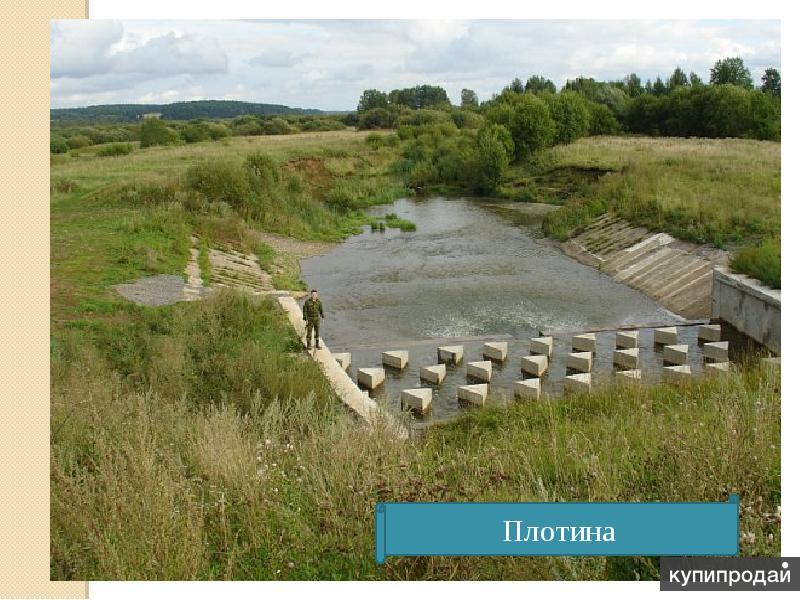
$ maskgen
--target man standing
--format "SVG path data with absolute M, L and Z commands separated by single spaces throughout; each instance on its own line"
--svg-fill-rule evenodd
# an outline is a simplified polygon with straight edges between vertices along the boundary
M 323 306 L 321 301 L 318 296 L 317 290 L 312 290 L 310 298 L 303 304 L 303 318 L 306 322 L 306 346 L 310 351 L 311 347 L 312 331 L 314 332 L 316 341 L 315 347 L 320 349 L 319 338 L 320 322 L 324 317 Z

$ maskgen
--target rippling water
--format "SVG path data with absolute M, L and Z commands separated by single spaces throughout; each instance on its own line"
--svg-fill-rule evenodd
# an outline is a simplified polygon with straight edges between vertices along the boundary
M 319 290 L 327 312 L 322 334 L 331 349 L 354 352 L 354 368 L 379 365 L 381 350 L 409 349 L 413 359 L 408 371 L 391 378 L 382 394 L 393 404 L 399 395 L 398 386 L 419 387 L 413 381 L 419 366 L 435 360 L 435 348 L 448 338 L 493 337 L 510 340 L 516 351 L 525 354 L 524 341 L 544 330 L 575 330 L 616 325 L 681 320 L 652 299 L 565 255 L 553 242 L 542 237 L 536 212 L 547 207 L 490 203 L 473 200 L 436 198 L 423 200 L 401 199 L 372 213 L 378 215 L 393 212 L 416 223 L 416 232 L 387 231 L 373 233 L 368 227 L 324 255 L 307 259 L 302 262 L 302 276 L 309 286 Z M 441 409 L 435 418 L 448 416 L 453 411 Z M 479 360 L 478 356 L 469 355 L 470 339 L 466 360 Z M 506 376 L 509 381 L 520 378 L 516 373 Z

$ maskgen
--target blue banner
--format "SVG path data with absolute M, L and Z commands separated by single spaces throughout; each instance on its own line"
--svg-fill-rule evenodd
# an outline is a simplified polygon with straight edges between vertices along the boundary
M 375 526 L 377 563 L 383 564 L 387 556 L 468 556 L 580 555 L 693 556 L 707 555 L 732 556 L 738 554 L 738 495 L 731 495 L 728 502 L 716 503 L 440 503 L 377 503 Z

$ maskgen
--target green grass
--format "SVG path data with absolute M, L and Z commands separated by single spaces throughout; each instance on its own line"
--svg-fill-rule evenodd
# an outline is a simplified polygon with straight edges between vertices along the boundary
M 745 246 L 735 253 L 730 264 L 731 268 L 735 271 L 755 276 L 764 283 L 774 288 L 781 289 L 780 239 L 766 239 L 760 244 L 753 246 Z
M 755 367 L 727 378 L 698 381 L 683 387 L 637 387 L 600 390 L 592 394 L 470 412 L 450 424 L 435 426 L 423 440 L 400 442 L 381 428 L 366 429 L 340 406 L 314 363 L 289 353 L 300 345 L 272 300 L 255 301 L 229 292 L 215 294 L 209 301 L 139 312 L 124 337 L 111 330 L 77 330 L 53 350 L 51 532 L 52 578 L 86 579 L 559 579 L 656 578 L 658 565 L 649 559 L 461 557 L 391 558 L 384 567 L 375 564 L 372 526 L 375 501 L 723 501 L 732 492 L 741 496 L 742 555 L 778 556 L 780 552 L 780 527 L 772 516 L 780 504 L 780 382 L 775 372 Z
M 411 221 L 398 216 L 394 213 L 390 213 L 385 216 L 385 222 L 387 227 L 400 229 L 401 231 L 408 232 L 416 231 L 416 224 Z
M 722 140 L 627 137 L 593 137 L 548 150 L 535 164 L 518 167 L 512 178 L 522 179 L 561 169 L 609 171 L 592 182 L 584 181 L 571 190 L 562 208 L 547 215 L 544 222 L 547 233 L 564 240 L 576 228 L 610 210 L 634 224 L 656 231 L 665 231 L 682 240 L 722 247 L 759 246 L 765 239 L 780 238 L 780 143 L 729 139 Z M 779 244 L 765 244 L 760 252 L 766 259 L 733 261 L 746 273 L 767 282 L 779 281 L 771 270 L 779 261 Z

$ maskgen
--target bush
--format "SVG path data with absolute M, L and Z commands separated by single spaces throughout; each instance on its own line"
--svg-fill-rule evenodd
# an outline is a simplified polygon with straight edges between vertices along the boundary
M 148 118 L 141 125 L 141 148 L 160 145 L 170 145 L 179 143 L 180 137 L 178 133 L 169 127 L 160 119 Z
M 69 147 L 65 138 L 61 136 L 57 135 L 51 135 L 50 142 L 50 152 L 56 154 L 62 154 L 68 151 Z
M 540 98 L 527 94 L 520 97 L 515 106 L 510 129 L 514 142 L 516 155 L 518 159 L 543 149 L 551 145 L 556 137 L 556 125 L 545 102 Z
M 220 201 L 225 202 L 235 209 L 246 209 L 250 203 L 251 190 L 247 172 L 239 165 L 231 162 L 213 158 L 188 168 L 186 182 L 187 187 L 203 195 L 208 202 Z
M 509 165 L 510 159 L 514 153 L 514 145 L 511 135 L 504 126 L 495 124 L 487 124 L 479 131 L 476 139 L 475 166 L 472 170 L 476 176 L 476 187 L 479 192 L 494 192 L 501 182 Z
M 309 120 L 302 124 L 301 129 L 304 131 L 336 131 L 346 129 L 345 124 L 341 121 L 334 119 L 317 118 Z
M 100 157 L 106 157 L 128 155 L 133 151 L 133 145 L 129 143 L 113 143 L 102 147 L 97 150 L 96 155 Z
M 292 133 L 293 130 L 289 123 L 283 118 L 275 118 L 269 120 L 264 124 L 263 131 L 264 135 L 284 135 Z
M 573 91 L 566 90 L 557 95 L 547 94 L 542 97 L 546 99 L 553 120 L 555 124 L 555 143 L 567 144 L 587 135 L 590 129 L 590 113 L 585 99 Z
M 363 130 L 366 129 L 389 129 L 395 127 L 395 115 L 386 109 L 380 108 L 375 108 L 365 112 L 360 116 L 359 121 L 358 128 Z
M 241 120 L 237 119 L 234 123 L 232 130 L 233 135 L 240 136 L 249 136 L 262 135 L 264 132 L 264 127 L 259 121 L 252 117 L 250 118 Z
M 88 136 L 84 135 L 73 135 L 67 139 L 67 144 L 70 149 L 77 149 L 92 145 L 92 140 Z

